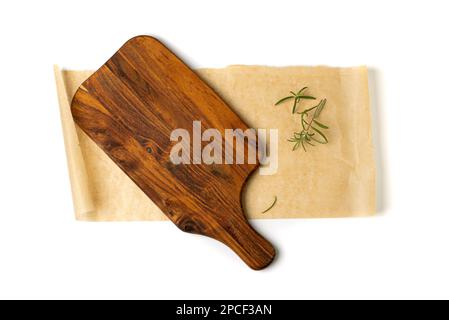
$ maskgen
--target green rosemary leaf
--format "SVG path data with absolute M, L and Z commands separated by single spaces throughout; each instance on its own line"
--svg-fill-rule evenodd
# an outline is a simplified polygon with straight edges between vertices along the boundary
M 307 152 L 307 151 L 304 144 L 304 140 L 301 140 L 301 144 L 305 152 Z
M 309 145 L 316 146 L 314 144 L 309 141 L 306 140 L 306 144 L 307 142 Z
M 313 122 L 320 127 L 324 129 L 328 129 L 329 127 L 319 122 L 315 119 L 314 118 Z
M 317 107 L 317 110 L 315 112 L 316 117 L 319 117 L 327 101 L 327 99 L 323 99 L 325 100 L 321 100 Z
M 324 143 L 328 143 L 328 139 L 326 137 L 320 130 L 313 126 L 310 127 L 317 132 L 326 142 Z
M 306 128 L 308 125 L 307 120 L 306 122 L 305 118 L 307 115 L 308 114 L 305 113 L 301 114 L 301 123 L 303 130 L 306 130 Z
M 299 101 L 299 98 L 295 98 L 295 100 L 292 110 L 292 114 L 294 114 L 296 110 L 297 105 Z
M 298 97 L 301 99 L 317 100 L 316 99 L 316 98 L 312 96 L 302 95 Z
M 298 91 L 296 95 L 298 96 L 303 92 L 309 88 L 307 87 L 303 87 L 302 89 Z
M 267 212 L 272 209 L 275 205 L 277 201 L 277 196 L 275 196 L 273 203 L 266 209 L 263 211 L 262 210 L 262 214 Z
M 311 143 L 311 138 L 310 134 L 306 133 L 304 137 L 305 137 L 305 142 L 309 144 L 310 145 L 315 146 L 315 145 Z
M 315 106 L 310 108 L 303 111 L 297 114 L 301 114 L 306 113 L 306 114 L 311 111 L 317 108 L 319 106 L 317 105 Z
M 294 151 L 299 147 L 300 143 L 300 141 L 299 141 L 297 142 L 296 142 L 292 150 Z
M 281 104 L 281 103 L 293 98 L 296 98 L 293 96 L 287 96 L 287 97 L 280 99 L 277 103 L 276 101 L 275 106 Z
M 311 137 L 312 140 L 318 143 L 323 144 L 327 144 L 327 142 L 323 141 L 321 141 L 313 137 Z

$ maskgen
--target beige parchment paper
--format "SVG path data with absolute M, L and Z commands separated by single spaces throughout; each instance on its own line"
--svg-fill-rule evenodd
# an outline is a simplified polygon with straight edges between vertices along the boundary
M 254 66 L 230 66 L 225 68 L 197 70 L 198 74 L 215 89 L 242 119 L 252 128 L 279 129 L 279 141 L 278 172 L 273 175 L 259 175 L 257 171 L 250 178 L 243 195 L 243 204 L 248 218 L 295 218 L 369 216 L 375 213 L 375 167 L 372 140 L 370 103 L 368 87 L 368 72 L 366 67 L 339 68 L 323 67 L 276 67 Z M 102 150 L 75 125 L 70 112 L 70 102 L 77 88 L 93 71 L 61 70 L 55 65 L 55 74 L 67 157 L 76 218 L 80 220 L 97 221 L 130 220 L 167 220 L 162 212 L 107 156 Z M 289 90 L 297 90 L 308 85 L 310 93 L 320 98 L 327 98 L 327 104 L 319 119 L 330 127 L 327 133 L 329 144 L 308 148 L 308 153 L 300 150 L 292 152 L 292 144 L 286 141 L 299 126 L 299 117 L 291 115 L 291 104 L 287 103 L 274 107 L 276 101 L 289 94 Z M 273 201 L 276 195 L 277 203 L 269 212 L 262 213 Z M 299 107 L 307 107 L 307 101 Z

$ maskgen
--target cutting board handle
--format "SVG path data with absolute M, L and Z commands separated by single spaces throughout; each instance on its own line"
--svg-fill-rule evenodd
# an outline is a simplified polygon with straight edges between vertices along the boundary
M 264 268 L 270 264 L 275 258 L 276 252 L 271 243 L 263 237 L 243 218 L 240 222 L 231 225 L 221 232 L 218 240 L 222 242 L 232 249 L 249 267 L 255 270 L 259 270 Z

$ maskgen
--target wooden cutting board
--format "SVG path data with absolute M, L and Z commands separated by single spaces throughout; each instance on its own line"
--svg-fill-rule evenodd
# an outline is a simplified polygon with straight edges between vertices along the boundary
M 181 230 L 210 237 L 222 242 L 233 250 L 253 269 L 261 269 L 269 265 L 275 255 L 274 247 L 251 227 L 245 217 L 241 203 L 241 193 L 246 180 L 259 164 L 211 164 L 174 164 L 170 158 L 170 152 L 175 142 L 170 140 L 171 131 L 179 128 L 187 130 L 193 138 L 193 121 L 201 121 L 201 131 L 211 128 L 218 129 L 224 138 L 226 129 L 248 129 L 246 125 L 215 92 L 186 65 L 158 40 L 148 36 L 139 36 L 129 40 L 98 70 L 79 87 L 72 101 L 71 108 L 74 120 L 85 133 L 103 149 L 106 153 Z M 245 139 L 245 150 L 257 147 Z

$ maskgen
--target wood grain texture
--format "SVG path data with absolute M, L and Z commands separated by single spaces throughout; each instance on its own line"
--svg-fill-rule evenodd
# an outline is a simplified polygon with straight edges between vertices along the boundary
M 273 246 L 256 232 L 247 222 L 241 206 L 241 193 L 246 179 L 260 164 L 173 164 L 170 158 L 170 151 L 175 142 L 169 141 L 172 130 L 179 128 L 186 129 L 192 135 L 192 123 L 196 120 L 201 121 L 203 131 L 209 128 L 218 129 L 224 138 L 225 129 L 248 128 L 220 97 L 189 68 L 157 39 L 147 36 L 139 36 L 129 40 L 97 71 L 80 86 L 72 101 L 71 109 L 75 121 L 107 154 L 182 231 L 209 236 L 222 242 L 232 249 L 253 269 L 261 269 L 270 264 L 276 254 Z M 245 141 L 245 149 L 257 147 Z

